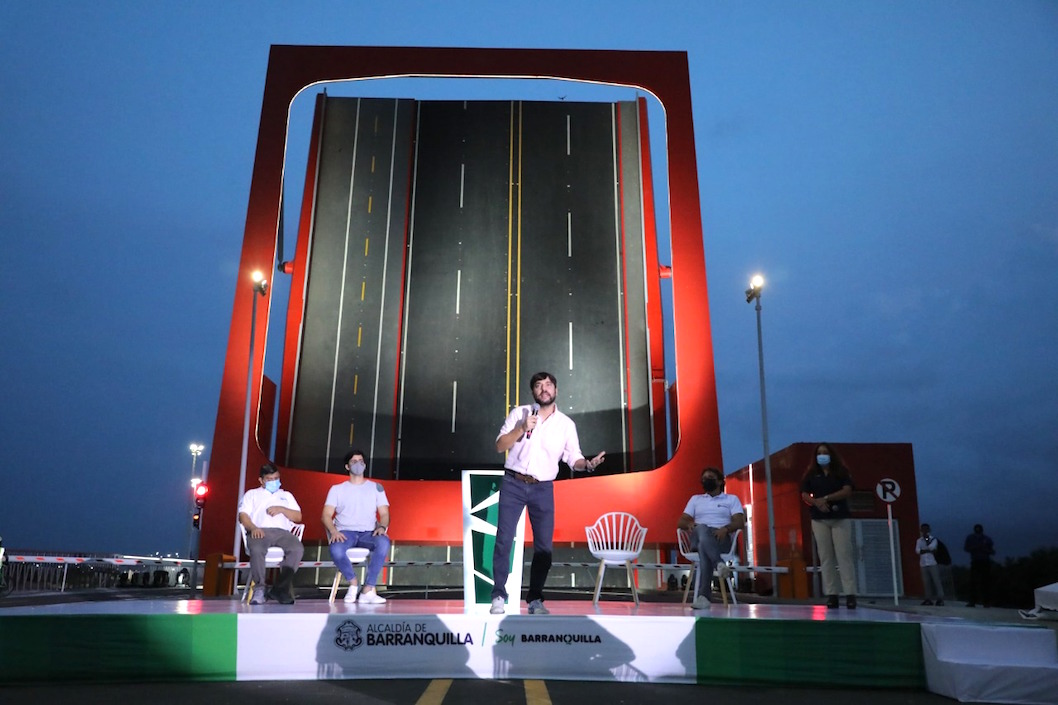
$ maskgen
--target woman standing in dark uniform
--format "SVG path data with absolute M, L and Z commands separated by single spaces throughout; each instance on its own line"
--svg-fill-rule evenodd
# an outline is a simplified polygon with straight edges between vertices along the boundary
M 810 508 L 812 530 L 820 559 L 824 591 L 827 596 L 827 608 L 838 608 L 840 594 L 846 595 L 846 606 L 850 609 L 856 608 L 857 589 L 848 498 L 852 494 L 853 486 L 848 470 L 832 446 L 822 442 L 817 448 L 801 482 L 801 498 Z

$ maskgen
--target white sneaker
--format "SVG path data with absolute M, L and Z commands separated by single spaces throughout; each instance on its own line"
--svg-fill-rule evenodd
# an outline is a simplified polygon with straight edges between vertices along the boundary
M 709 609 L 712 603 L 709 598 L 704 595 L 697 595 L 692 604 L 692 608 L 697 610 L 700 609 Z
M 359 588 L 359 584 L 355 583 L 350 584 L 347 592 L 343 599 L 347 603 L 352 603 L 356 601 Z
M 491 602 L 490 614 L 505 614 L 505 601 L 502 596 L 494 597 Z
M 365 589 L 360 595 L 359 600 L 359 604 L 383 604 L 388 600 L 378 594 L 376 590 L 369 590 Z
M 544 605 L 540 599 L 529 602 L 528 609 L 528 614 L 541 614 L 546 615 L 551 613 Z

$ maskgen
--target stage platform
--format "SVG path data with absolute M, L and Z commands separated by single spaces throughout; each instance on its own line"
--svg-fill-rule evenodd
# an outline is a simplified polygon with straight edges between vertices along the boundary
M 727 684 L 790 685 L 802 684 L 886 688 L 926 688 L 920 625 L 932 617 L 868 607 L 832 610 L 812 605 L 744 604 L 693 610 L 678 603 L 630 602 L 548 601 L 551 615 L 527 615 L 523 606 L 503 615 L 489 615 L 486 607 L 465 611 L 462 600 L 424 600 L 393 597 L 385 605 L 330 604 L 324 599 L 299 599 L 295 605 L 245 605 L 234 599 L 148 599 L 65 603 L 0 609 L 0 676 L 5 682 L 338 679 L 361 678 L 456 678 L 605 680 Z
M 503 615 L 489 615 L 487 605 L 464 611 L 462 600 L 412 599 L 397 595 L 379 606 L 301 598 L 294 604 L 247 605 L 234 598 L 183 599 L 169 598 L 74 601 L 0 608 L 0 679 L 7 683 L 326 680 L 337 679 L 470 679 L 606 681 L 732 685 L 928 689 L 929 664 L 923 638 L 936 626 L 954 625 L 974 628 L 958 638 L 982 639 L 1000 626 L 966 619 L 863 604 L 856 610 L 828 610 L 820 604 L 713 604 L 708 610 L 694 610 L 677 602 L 601 601 L 598 608 L 585 600 L 548 600 L 549 615 L 528 615 L 524 604 Z

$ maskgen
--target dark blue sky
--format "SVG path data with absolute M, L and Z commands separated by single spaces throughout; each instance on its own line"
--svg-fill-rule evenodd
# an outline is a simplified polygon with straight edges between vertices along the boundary
M 803 441 L 914 443 L 922 517 L 955 548 L 974 522 L 982 522 L 1007 557 L 1057 543 L 1058 299 L 1052 288 L 1058 279 L 1058 4 L 1051 2 L 658 2 L 603 3 L 536 2 L 513 10 L 498 3 L 46 2 L 0 4 L 0 231 L 7 264 L 0 285 L 4 497 L 0 531 L 9 547 L 134 553 L 184 551 L 191 440 L 211 444 L 270 44 L 397 45 L 681 50 L 689 53 L 725 467 L 729 472 L 761 456 L 755 318 L 742 293 L 756 270 L 765 273 L 764 330 L 772 449 Z M 303 161 L 302 137 L 294 135 L 291 150 Z M 304 174 L 294 167 L 287 178 L 296 185 Z

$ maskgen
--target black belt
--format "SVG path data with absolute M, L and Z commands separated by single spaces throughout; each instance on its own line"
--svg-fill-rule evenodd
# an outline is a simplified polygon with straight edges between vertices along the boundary
M 541 481 L 534 477 L 526 474 L 519 473 L 512 470 L 508 469 L 504 472 L 509 476 L 526 484 L 530 484 L 531 485 L 540 483 Z

